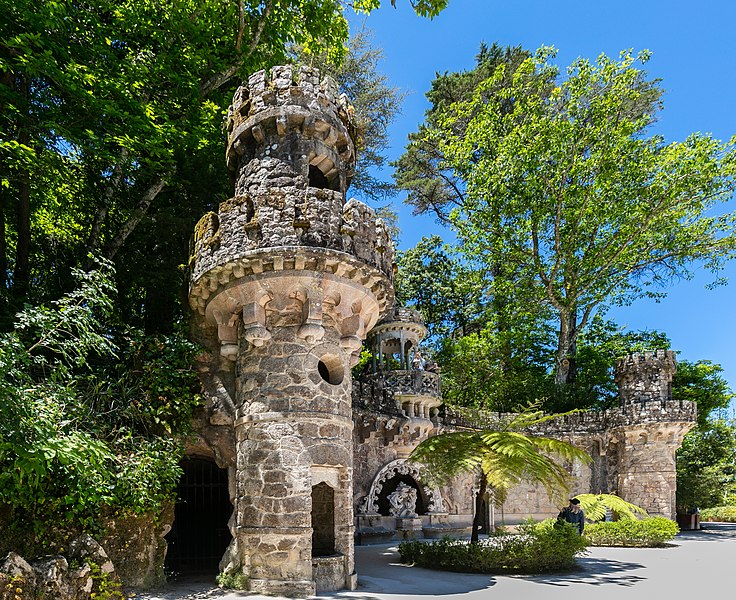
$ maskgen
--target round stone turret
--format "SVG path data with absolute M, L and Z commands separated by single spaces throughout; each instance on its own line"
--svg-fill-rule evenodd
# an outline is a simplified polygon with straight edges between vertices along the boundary
M 676 363 L 675 352 L 668 350 L 657 350 L 652 352 L 633 353 L 616 361 L 614 378 L 619 387 L 619 394 L 622 406 L 634 403 L 642 403 L 656 401 L 665 402 L 672 399 L 671 383 L 676 369 Z
M 355 587 L 353 552 L 351 367 L 357 362 L 365 335 L 392 306 L 393 249 L 388 230 L 372 209 L 354 199 L 345 204 L 345 194 L 354 166 L 354 146 L 351 137 L 351 107 L 330 78 L 321 79 L 316 69 L 284 67 L 256 73 L 236 93 L 229 112 L 227 162 L 235 178 L 235 195 L 202 218 L 196 228 L 191 262 L 190 302 L 201 336 L 219 348 L 221 369 L 235 370 L 234 415 L 236 446 L 234 540 L 222 564 L 223 569 L 239 569 L 248 577 L 251 592 L 292 596 Z

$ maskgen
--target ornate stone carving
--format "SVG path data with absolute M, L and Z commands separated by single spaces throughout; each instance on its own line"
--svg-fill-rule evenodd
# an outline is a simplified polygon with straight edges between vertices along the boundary
M 359 505 L 358 513 L 362 515 L 378 514 L 378 501 L 383 485 L 390 479 L 398 475 L 410 475 L 417 483 L 423 487 L 428 499 L 428 504 L 427 508 L 429 513 L 440 513 L 445 512 L 444 505 L 441 495 L 438 489 L 429 487 L 423 482 L 420 466 L 415 463 L 411 463 L 403 459 L 397 459 L 386 465 L 381 469 L 372 482 L 370 490 L 368 494 Z
M 417 499 L 417 490 L 403 482 L 399 484 L 394 492 L 388 495 L 388 499 L 390 504 L 390 511 L 393 516 L 402 518 L 413 517 L 417 517 L 416 509 Z

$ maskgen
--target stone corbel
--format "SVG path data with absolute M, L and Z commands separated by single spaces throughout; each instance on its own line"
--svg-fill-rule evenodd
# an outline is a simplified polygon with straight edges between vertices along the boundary
M 215 312 L 215 318 L 217 323 L 218 333 L 218 338 L 220 342 L 220 353 L 222 357 L 230 361 L 234 361 L 238 352 L 237 325 L 239 313 L 227 313 Z
M 266 319 L 265 304 L 270 300 L 270 296 L 264 292 L 258 300 L 249 303 L 244 306 L 242 310 L 243 320 L 243 334 L 246 340 L 257 347 L 263 346 L 267 341 L 271 339 L 271 334 L 266 327 Z
M 360 353 L 362 346 L 362 341 L 365 336 L 365 322 L 361 313 L 362 309 L 362 305 L 359 301 L 355 301 L 351 307 L 352 314 L 348 317 L 343 319 L 341 323 L 341 333 L 340 346 L 346 350 L 350 355 L 350 363 L 351 367 L 357 365 L 360 359 Z
M 297 331 L 297 335 L 309 344 L 314 344 L 323 338 L 325 332 L 322 323 L 323 310 L 322 303 L 321 290 L 314 289 L 307 292 L 303 303 L 302 314 L 303 319 L 302 324 Z
M 342 320 L 341 331 L 342 335 L 340 341 L 340 346 L 350 352 L 352 352 L 360 349 L 362 345 L 362 340 L 364 328 L 364 320 L 360 314 L 354 314 Z

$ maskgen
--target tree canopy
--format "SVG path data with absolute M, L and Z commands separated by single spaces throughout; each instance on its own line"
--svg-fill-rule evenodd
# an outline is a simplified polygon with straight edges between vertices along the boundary
M 701 134 L 693 134 L 684 142 L 668 142 L 648 131 L 660 106 L 657 81 L 649 81 L 641 68 L 649 54 L 624 52 L 617 60 L 601 55 L 596 62 L 578 58 L 560 79 L 552 48 L 543 48 L 520 62 L 501 59 L 487 78 L 450 105 L 436 104 L 426 124 L 411 142 L 405 158 L 425 144 L 438 148 L 437 171 L 450 172 L 461 194 L 455 194 L 447 218 L 457 232 L 462 249 L 468 260 L 483 266 L 490 272 L 504 264 L 501 280 L 531 291 L 528 298 L 555 311 L 558 330 L 554 375 L 558 386 L 574 381 L 577 338 L 597 310 L 611 305 L 626 304 L 644 296 L 660 296 L 668 283 L 691 276 L 693 265 L 703 265 L 717 273 L 734 254 L 734 214 L 723 212 L 723 203 L 731 197 L 736 185 L 736 151 L 733 140 L 725 144 Z M 433 175 L 425 180 L 447 189 L 448 177 Z M 411 188 L 410 170 L 400 170 L 399 184 Z M 449 206 L 445 200 L 434 203 Z

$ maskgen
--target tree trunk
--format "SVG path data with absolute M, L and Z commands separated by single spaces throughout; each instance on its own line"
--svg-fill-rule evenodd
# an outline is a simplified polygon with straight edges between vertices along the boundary
M 560 312 L 560 325 L 558 339 L 558 346 L 555 358 L 556 363 L 555 378 L 555 382 L 556 386 L 561 387 L 571 384 L 575 381 L 576 375 L 576 343 L 578 331 L 577 318 L 577 310 L 572 309 Z
M 17 237 L 15 261 L 13 277 L 13 284 L 14 294 L 19 298 L 24 298 L 27 291 L 30 274 L 30 266 L 29 262 L 31 241 L 30 220 L 30 177 L 27 169 L 21 168 L 17 174 L 18 188 L 17 221 Z M 29 147 L 31 137 L 28 122 L 19 124 L 18 143 Z M 18 84 L 19 90 L 24 99 L 27 110 L 30 89 L 28 79 L 23 77 Z
M 5 195 L 1 189 L 0 191 L 0 290 L 4 290 L 7 289 L 7 270 L 8 266 L 7 257 L 6 229 L 5 222 L 5 213 L 4 209 L 5 201 Z
M 129 218 L 120 228 L 116 234 L 105 247 L 103 257 L 112 260 L 133 231 L 146 214 L 151 204 L 163 188 L 167 177 L 172 173 L 164 173 L 156 176 L 151 184 L 143 194 L 135 209 Z
M 481 471 L 479 487 L 478 491 L 475 497 L 475 507 L 474 516 L 471 534 L 471 543 L 477 543 L 479 539 L 479 531 L 482 526 L 483 518 L 482 512 L 483 506 L 483 499 L 487 491 L 487 479 L 485 473 Z

